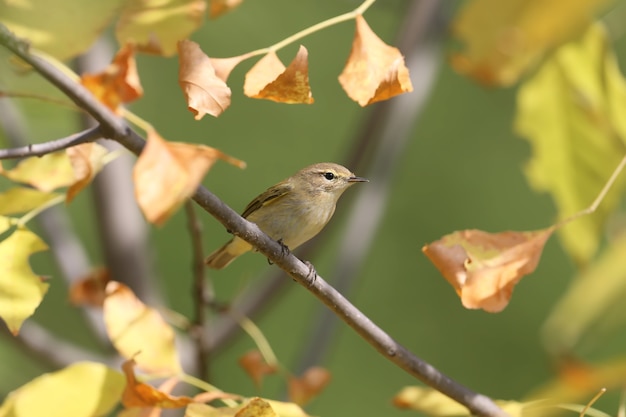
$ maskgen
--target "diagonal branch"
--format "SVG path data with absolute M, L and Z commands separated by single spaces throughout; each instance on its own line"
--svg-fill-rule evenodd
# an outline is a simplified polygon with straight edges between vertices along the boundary
M 410 374 L 430 386 L 464 405 L 474 414 L 482 416 L 504 417 L 508 415 L 488 397 L 477 393 L 451 379 L 398 343 L 346 299 L 320 276 L 310 280 L 310 268 L 292 254 L 286 254 L 282 246 L 262 232 L 256 225 L 243 218 L 208 190 L 201 185 L 192 197 L 198 204 L 229 230 L 252 245 L 314 295 L 385 357 Z M 26 42 L 19 40 L 0 24 L 0 43 L 30 64 L 41 74 L 99 122 L 105 135 L 119 142 L 134 153 L 139 154 L 145 145 L 145 141 L 107 108 L 98 102 L 80 85 L 72 81 L 64 74 L 44 60 L 29 53 Z

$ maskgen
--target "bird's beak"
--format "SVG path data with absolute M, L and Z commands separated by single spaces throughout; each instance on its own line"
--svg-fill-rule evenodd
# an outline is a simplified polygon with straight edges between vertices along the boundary
M 360 182 L 369 182 L 369 180 L 365 178 L 354 176 L 350 176 L 347 181 L 351 183 Z

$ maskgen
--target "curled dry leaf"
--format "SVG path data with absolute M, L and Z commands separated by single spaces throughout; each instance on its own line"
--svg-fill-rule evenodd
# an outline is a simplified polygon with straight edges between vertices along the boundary
M 74 181 L 68 189 L 66 199 L 67 203 L 71 202 L 75 196 L 91 182 L 95 176 L 103 167 L 104 156 L 108 154 L 108 150 L 104 147 L 96 143 L 86 143 L 66 149 L 74 174 Z
M 197 43 L 187 40 L 178 41 L 179 65 L 179 84 L 185 96 L 189 110 L 193 113 L 196 120 L 200 120 L 206 113 L 216 117 L 223 113 L 231 104 L 231 91 L 223 79 L 217 76 L 211 60 L 200 48 Z
M 290 399 L 297 404 L 302 405 L 307 403 L 316 396 L 327 386 L 331 379 L 331 373 L 323 367 L 311 367 L 304 372 L 299 378 L 290 377 L 288 386 Z
M 111 279 L 109 271 L 107 268 L 101 267 L 94 270 L 88 275 L 71 284 L 69 291 L 69 299 L 71 303 L 77 306 L 84 305 L 101 308 L 105 298 L 105 290 L 106 286 Z
M 210 0 L 209 3 L 210 3 L 209 16 L 211 19 L 216 18 L 232 10 L 240 5 L 244 0 Z
M 130 288 L 118 282 L 110 281 L 105 288 L 106 295 L 103 306 L 104 321 L 109 338 L 118 352 L 127 359 L 136 358 L 134 363 L 144 371 L 157 374 L 172 375 L 178 374 L 181 370 L 175 343 L 173 330 L 156 310 L 147 306 L 138 299 Z
M 136 44 L 137 51 L 167 56 L 173 55 L 176 51 L 176 45 L 179 40 L 187 37 L 202 25 L 206 8 L 206 0 L 136 0 L 126 2 L 116 28 L 116 36 L 120 44 L 131 43 Z
M 339 81 L 348 96 L 362 106 L 385 100 L 400 94 L 413 91 L 408 69 L 405 65 L 403 56 L 397 48 L 385 44 L 370 28 L 363 17 L 359 15 L 356 19 L 356 31 L 350 55 L 342 73 L 339 77 Z
M 251 378 L 256 385 L 260 387 L 264 376 L 272 374 L 277 371 L 277 366 L 268 364 L 258 350 L 251 350 L 238 359 L 238 363 Z
M 297 54 L 286 69 L 274 52 L 270 52 L 252 67 L 245 76 L 244 89 L 244 94 L 249 97 L 270 100 L 283 103 L 295 104 L 299 103 L 310 104 L 314 102 L 309 84 L 308 69 L 308 50 L 301 45 Z
M 207 171 L 214 164 L 217 159 L 222 159 L 241 168 L 245 168 L 245 163 L 208 146 L 182 143 L 166 142 L 155 130 L 149 130 L 148 134 L 147 143 L 134 168 L 135 195 L 139 205 L 145 216 L 150 222 L 159 225 L 163 224 L 187 198 L 193 194 Z
M 130 44 L 126 44 L 117 53 L 113 59 L 112 63 L 103 71 L 97 74 L 84 74 L 81 78 L 81 84 L 93 93 L 95 97 L 112 110 L 117 112 L 122 104 L 130 102 L 140 98 L 143 94 L 143 89 L 141 85 L 134 56 L 134 47 Z
M 194 401 L 192 398 L 184 396 L 173 396 L 168 393 L 175 386 L 176 379 L 172 378 L 165 382 L 160 390 L 150 385 L 137 381 L 134 371 L 135 361 L 131 359 L 124 362 L 122 368 L 126 377 L 126 386 L 122 395 L 122 403 L 126 408 L 137 407 L 154 407 L 171 409 L 184 407 Z
M 522 277 L 534 271 L 538 263 L 545 243 L 554 230 L 554 226 L 549 228 L 530 232 L 516 232 L 510 231 L 493 234 L 478 230 L 468 230 L 456 232 L 445 236 L 439 240 L 423 247 L 422 250 L 454 288 L 461 299 L 463 306 L 469 309 L 482 309 L 489 312 L 500 312 L 507 306 L 515 286 Z

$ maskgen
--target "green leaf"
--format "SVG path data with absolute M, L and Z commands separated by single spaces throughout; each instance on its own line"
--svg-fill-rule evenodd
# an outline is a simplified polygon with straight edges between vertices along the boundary
M 6 322 L 9 329 L 16 336 L 23 322 L 35 312 L 47 290 L 49 285 L 42 282 L 40 277 L 34 274 L 31 269 L 28 260 L 31 254 L 47 249 L 46 245 L 37 235 L 24 228 L 16 230 L 6 239 L 0 243 L 0 317 Z
M 592 25 L 581 39 L 563 46 L 556 51 L 551 59 L 547 60 L 535 75 L 521 86 L 518 95 L 518 111 L 516 119 L 516 131 L 529 140 L 533 148 L 533 155 L 525 172 L 534 190 L 550 192 L 555 202 L 561 219 L 588 207 L 597 196 L 626 152 L 624 141 L 626 135 L 626 85 L 617 65 L 615 57 L 607 42 L 605 30 L 600 24 Z M 603 228 L 608 216 L 615 208 L 624 183 L 622 176 L 606 196 L 595 213 L 582 217 L 559 230 L 559 236 L 568 254 L 579 264 L 586 264 L 597 250 Z
M 4 417 L 29 417 L 36 416 L 59 417 L 96 417 L 106 415 L 120 400 L 125 384 L 124 376 L 120 373 L 98 363 L 86 362 L 78 362 L 59 371 L 39 376 L 10 394 L 0 409 L 0 414 Z

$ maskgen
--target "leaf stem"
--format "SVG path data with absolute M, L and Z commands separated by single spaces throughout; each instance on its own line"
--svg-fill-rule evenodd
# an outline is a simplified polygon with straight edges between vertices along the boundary
M 180 380 L 190 385 L 194 386 L 207 392 L 223 392 L 223 391 L 207 382 L 186 373 L 182 373 L 177 376 Z M 235 400 L 224 398 L 222 398 L 219 400 L 229 407 L 233 408 L 239 405 Z
M 254 322 L 245 316 L 239 316 L 237 319 L 241 327 L 253 340 L 257 346 L 267 364 L 271 366 L 278 366 L 280 365 L 277 358 L 270 345 L 269 342 L 262 332 Z
M 16 226 L 22 227 L 29 221 L 43 211 L 51 207 L 64 201 L 66 197 L 64 194 L 62 194 L 50 200 L 38 207 L 34 209 L 27 213 L 23 216 L 17 221 Z

